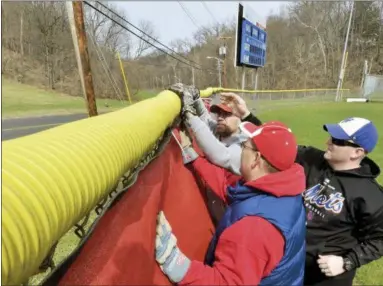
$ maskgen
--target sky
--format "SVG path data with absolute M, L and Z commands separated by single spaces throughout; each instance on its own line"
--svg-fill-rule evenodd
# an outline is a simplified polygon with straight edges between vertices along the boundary
M 154 24 L 156 33 L 162 43 L 168 45 L 171 41 L 179 38 L 184 39 L 186 38 L 191 39 L 194 33 L 199 28 L 196 26 L 210 25 L 215 23 L 215 21 L 222 22 L 231 18 L 236 18 L 238 1 L 204 1 L 205 5 L 200 1 L 187 1 L 183 2 L 173 1 L 121 1 L 112 3 L 121 9 L 123 9 L 132 23 L 138 25 L 139 21 L 143 19 L 150 21 Z M 272 12 L 277 14 L 280 7 L 287 2 L 273 1 L 247 1 L 243 3 L 250 6 L 258 15 L 264 19 Z M 186 8 L 194 19 L 196 24 L 190 19 L 181 6 Z M 208 11 L 213 14 L 213 18 Z

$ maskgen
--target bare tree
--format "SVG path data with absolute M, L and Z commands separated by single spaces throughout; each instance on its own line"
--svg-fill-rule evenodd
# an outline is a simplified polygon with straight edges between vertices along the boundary
M 141 20 L 138 25 L 138 27 L 142 32 L 139 33 L 139 34 L 141 38 L 137 40 L 138 43 L 136 48 L 135 49 L 133 58 L 136 59 L 142 56 L 144 53 L 153 48 L 152 44 L 154 44 L 156 39 L 157 40 L 158 40 L 158 36 L 156 35 L 154 25 L 150 22 L 145 20 Z
M 319 47 L 321 51 L 323 57 L 324 69 L 324 75 L 327 76 L 327 63 L 326 48 L 319 28 L 323 22 L 327 13 L 327 11 L 321 3 L 317 2 L 318 3 L 312 2 L 299 2 L 291 6 L 292 15 L 297 21 L 305 27 L 310 29 L 315 32 L 318 42 Z M 307 20 L 304 22 L 300 17 L 300 13 L 304 14 L 304 15 Z

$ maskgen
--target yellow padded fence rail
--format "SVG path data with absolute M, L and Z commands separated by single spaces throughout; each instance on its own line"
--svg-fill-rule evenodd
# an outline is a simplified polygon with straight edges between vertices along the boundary
M 34 273 L 47 254 L 54 243 L 58 240 L 76 223 L 93 208 L 104 197 L 110 192 L 124 172 L 135 166 L 143 155 L 150 150 L 155 143 L 180 112 L 181 104 L 179 97 L 170 91 L 164 91 L 155 97 L 138 103 L 118 111 L 74 122 L 28 136 L 3 142 L 2 171 L 2 284 L 11 285 L 22 283 Z

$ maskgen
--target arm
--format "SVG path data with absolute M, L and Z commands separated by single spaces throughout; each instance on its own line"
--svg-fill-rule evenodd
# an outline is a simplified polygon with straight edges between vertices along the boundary
M 192 261 L 189 269 L 179 285 L 259 285 L 262 278 L 269 275 L 282 259 L 284 250 L 284 239 L 280 232 L 270 223 L 262 218 L 253 216 L 254 217 L 246 217 L 238 221 L 223 232 L 218 243 L 215 254 L 216 261 L 214 263 L 213 268 L 197 261 Z
M 262 124 L 261 120 L 251 113 L 249 112 L 246 116 L 242 117 L 241 120 L 242 122 L 246 121 L 254 124 L 258 126 L 262 125 Z
M 324 151 L 318 149 L 314 147 L 308 146 L 298 145 L 298 149 L 297 156 L 295 162 L 299 164 L 304 168 L 306 175 L 311 166 L 320 166 L 325 161 L 324 156 Z
M 210 130 L 214 131 L 217 124 L 217 122 L 213 119 L 208 111 L 205 106 L 202 99 L 200 98 L 194 102 L 194 106 L 197 114 L 202 121 L 209 126 Z
M 193 132 L 198 145 L 204 153 L 211 163 L 230 170 L 234 173 L 239 175 L 240 173 L 239 169 L 240 169 L 241 146 L 238 144 L 233 144 L 227 147 L 217 139 L 207 125 L 202 122 L 200 118 L 189 114 L 188 117 L 188 124 Z
M 245 121 L 250 122 L 258 126 L 262 124 L 261 120 L 260 120 L 254 115 L 250 112 L 247 106 L 245 101 L 242 97 L 237 94 L 233 93 L 221 93 L 221 101 L 231 106 L 233 110 L 233 113 L 240 118 L 241 118 L 242 122 Z
M 383 255 L 383 188 L 375 182 L 370 182 L 374 185 L 364 191 L 369 192 L 367 193 L 365 199 L 358 200 L 355 207 L 356 209 L 355 214 L 359 228 L 359 236 L 358 238 L 360 242 L 350 253 L 344 257 L 347 258 L 351 261 L 353 267 L 356 268 L 369 263 L 382 257 Z

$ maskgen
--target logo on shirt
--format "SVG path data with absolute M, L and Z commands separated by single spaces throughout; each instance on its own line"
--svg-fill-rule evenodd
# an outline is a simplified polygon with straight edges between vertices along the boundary
M 309 213 L 311 214 L 309 219 L 311 220 L 313 216 L 313 213 L 317 214 L 323 218 L 325 217 L 326 213 L 338 214 L 342 211 L 345 199 L 342 193 L 336 192 L 334 188 L 328 184 L 324 185 L 318 184 L 306 190 L 304 194 L 305 205 L 310 211 Z

